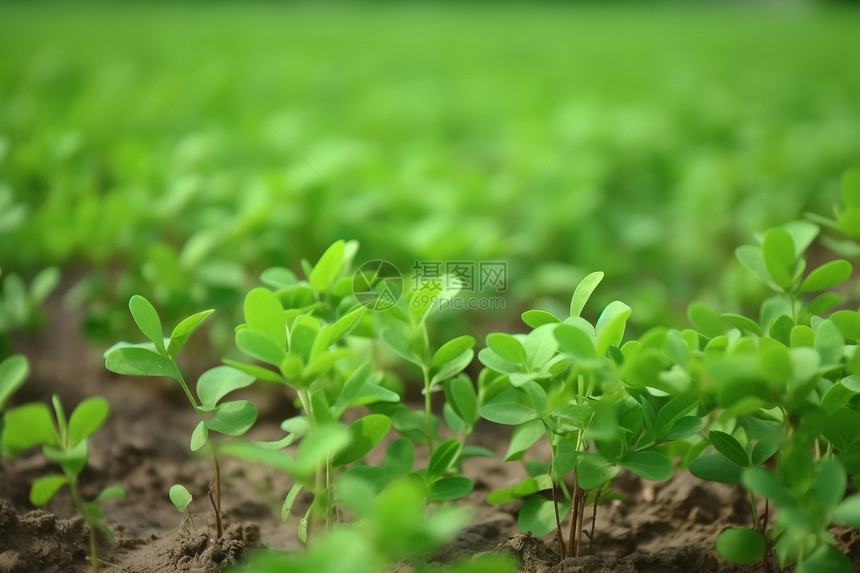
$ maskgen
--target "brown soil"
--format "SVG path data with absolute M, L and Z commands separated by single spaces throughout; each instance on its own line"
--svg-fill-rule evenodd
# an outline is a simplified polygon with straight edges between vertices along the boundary
M 281 548 L 297 548 L 296 523 L 309 501 L 302 498 L 293 508 L 294 517 L 285 524 L 279 521 L 280 505 L 291 484 L 287 477 L 254 465 L 227 459 L 223 463 L 223 513 L 227 527 L 223 539 L 215 540 L 208 495 L 211 472 L 210 458 L 191 456 L 187 444 L 196 419 L 180 391 L 161 380 L 134 380 L 106 373 L 100 353 L 86 346 L 77 336 L 77 318 L 57 304 L 50 305 L 52 327 L 35 337 L 17 340 L 16 347 L 32 361 L 31 379 L 15 397 L 16 403 L 48 399 L 57 392 L 68 410 L 88 395 L 103 395 L 111 402 L 113 412 L 105 428 L 90 440 L 90 462 L 82 476 L 82 494 L 90 499 L 108 484 L 124 486 L 128 497 L 105 504 L 106 524 L 117 535 L 115 547 L 102 539 L 99 547 L 105 573 L 191 572 L 212 573 L 241 560 L 248 550 L 260 545 Z M 735 487 L 700 482 L 683 471 L 666 484 L 648 483 L 628 473 L 619 477 L 612 488 L 627 499 L 602 506 L 597 517 L 595 538 L 589 556 L 559 561 L 552 535 L 543 540 L 516 531 L 517 503 L 491 507 L 484 502 L 491 490 L 516 485 L 525 475 L 519 464 L 504 464 L 498 459 L 473 459 L 466 462 L 465 473 L 475 481 L 476 490 L 463 501 L 475 511 L 472 524 L 457 540 L 431 558 L 442 562 L 494 550 L 519 555 L 526 573 L 623 572 L 716 572 L 761 571 L 760 565 L 741 567 L 722 562 L 713 551 L 714 539 L 726 526 L 747 526 L 751 519 L 747 498 Z M 64 491 L 44 510 L 35 510 L 28 502 L 29 486 L 36 477 L 55 471 L 40 452 L 0 462 L 0 573 L 74 573 L 88 570 L 86 525 L 75 514 L 69 495 Z M 292 414 L 290 401 L 275 393 L 249 392 L 262 414 L 252 437 L 269 440 L 279 436 L 278 422 Z M 510 434 L 490 424 L 481 424 L 470 441 L 503 454 Z M 177 512 L 166 495 L 173 483 L 185 484 L 194 496 L 189 520 Z M 860 546 L 856 532 L 842 531 L 837 534 L 860 571 Z

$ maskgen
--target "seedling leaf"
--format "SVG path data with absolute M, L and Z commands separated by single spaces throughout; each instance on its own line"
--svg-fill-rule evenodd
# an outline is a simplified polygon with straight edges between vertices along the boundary
M 378 337 L 391 349 L 402 358 L 410 362 L 419 366 L 421 365 L 421 361 L 412 348 L 412 331 L 404 325 L 400 327 L 395 327 L 392 325 L 381 330 Z
M 599 317 L 595 327 L 597 335 L 597 352 L 598 356 L 604 356 L 610 346 L 620 346 L 622 341 L 627 321 L 632 311 L 630 307 L 622 302 L 618 301 L 613 301 L 604 310 Z
M 518 395 L 519 393 L 515 391 L 505 391 L 490 400 L 483 406 L 479 410 L 482 417 L 493 422 L 505 425 L 519 425 L 534 419 L 538 417 L 537 413 L 531 408 L 521 403 Z
M 749 456 L 741 444 L 732 436 L 724 432 L 714 430 L 709 432 L 708 439 L 717 451 L 736 464 L 743 467 L 750 466 Z
M 765 237 L 762 247 L 762 252 L 768 273 L 776 284 L 783 289 L 787 290 L 792 286 L 794 279 L 794 268 L 796 259 L 795 244 L 790 234 L 784 228 L 774 228 L 769 231 Z
M 673 466 L 671 460 L 665 456 L 653 451 L 644 451 L 640 452 L 634 452 L 627 455 L 619 461 L 620 465 L 626 468 L 635 474 L 647 480 L 654 481 L 663 481 L 669 479 L 673 473 Z
M 218 406 L 210 419 L 206 421 L 206 427 L 210 430 L 218 432 L 225 435 L 236 436 L 244 434 L 255 422 L 258 414 L 256 406 L 252 402 L 245 400 L 226 402 Z
M 791 496 L 783 487 L 779 482 L 774 474 L 764 468 L 758 467 L 746 469 L 742 475 L 741 483 L 752 492 L 767 498 L 774 502 L 781 507 L 788 507 L 792 502 Z
M 30 403 L 7 411 L 4 416 L 4 425 L 2 439 L 3 443 L 13 454 L 25 451 L 40 444 L 58 445 L 56 430 L 49 408 L 43 403 Z
M 572 297 L 570 305 L 570 317 L 576 317 L 580 316 L 588 300 L 604 277 L 604 273 L 600 271 L 596 271 L 586 276 L 577 286 Z
M 184 346 L 201 323 L 215 311 L 211 309 L 197 313 L 182 320 L 174 329 L 171 334 L 167 348 L 167 353 L 170 358 L 175 358 L 178 353 Z
M 851 560 L 837 548 L 830 545 L 822 545 L 807 559 L 797 567 L 796 573 L 850 573 L 855 570 Z
M 286 319 L 283 306 L 276 295 L 268 289 L 259 287 L 249 291 L 244 300 L 244 315 L 248 328 L 262 333 L 273 342 L 274 346 L 283 352 L 286 346 Z
M 332 461 L 334 467 L 351 463 L 361 459 L 371 451 L 383 439 L 390 429 L 392 420 L 383 414 L 371 414 L 355 421 L 349 427 L 352 437 L 351 444 L 338 453 Z
M 853 340 L 860 340 L 860 312 L 847 310 L 842 310 L 834 313 L 830 316 L 830 320 L 835 323 L 845 338 Z
M 448 501 L 460 498 L 471 493 L 474 487 L 472 480 L 468 478 L 460 476 L 453 477 L 445 477 L 433 482 L 429 489 L 428 501 L 433 502 L 439 502 Z
M 198 451 L 208 442 L 208 430 L 205 422 L 201 420 L 197 425 L 192 433 L 190 444 L 190 449 L 193 451 Z
M 745 245 L 735 249 L 735 256 L 742 265 L 768 285 L 772 285 L 773 281 L 766 266 L 762 250 L 759 246 Z
M 284 348 L 264 332 L 249 328 L 245 328 L 236 332 L 235 338 L 237 347 L 244 353 L 250 357 L 279 367 L 285 355 Z
M 169 491 L 169 497 L 174 506 L 179 512 L 184 513 L 191 502 L 193 498 L 189 491 L 182 485 L 178 484 L 174 484 Z
M 594 338 L 579 328 L 565 324 L 555 328 L 553 333 L 555 338 L 563 350 L 580 359 L 587 360 L 591 360 L 597 358 L 597 353 Z
M 286 522 L 290 515 L 291 509 L 294 503 L 302 489 L 301 484 L 294 484 L 286 496 L 281 509 L 281 518 L 282 522 Z
M 455 338 L 445 343 L 437 350 L 429 364 L 431 368 L 437 368 L 457 358 L 474 347 L 476 341 L 474 337 L 466 335 Z
M 478 398 L 474 387 L 472 383 L 466 376 L 450 379 L 445 382 L 445 393 L 447 403 L 451 405 L 456 414 L 460 416 L 465 422 L 471 426 L 478 419 Z
M 155 352 L 140 347 L 120 347 L 109 352 L 106 357 L 106 368 L 114 373 L 135 376 L 163 376 L 177 380 L 181 378 L 176 365 L 172 360 Z
M 585 490 L 590 490 L 599 487 L 613 478 L 619 472 L 619 466 L 611 464 L 598 454 L 591 452 L 584 452 L 580 456 L 577 462 L 577 475 L 579 486 Z
M 351 432 L 339 424 L 329 423 L 321 425 L 316 428 L 299 443 L 294 474 L 301 476 L 309 476 L 321 462 L 345 448 L 350 444 Z
M 523 532 L 531 532 L 533 536 L 538 537 L 544 536 L 556 529 L 555 507 L 552 501 L 541 497 L 531 497 L 526 499 L 519 511 L 518 522 L 518 529 Z M 561 515 L 565 515 L 569 510 L 569 502 L 566 500 L 560 500 L 558 509 Z
M 60 488 L 69 483 L 68 477 L 64 475 L 50 475 L 39 478 L 32 484 L 29 496 L 30 501 L 34 506 L 39 507 L 43 506 L 49 502 Z
M 0 412 L 4 409 L 5 403 L 8 399 L 24 382 L 29 373 L 29 364 L 26 358 L 22 355 L 13 355 L 4 360 L 0 364 Z
M 730 460 L 721 454 L 711 454 L 697 457 L 690 462 L 688 469 L 692 474 L 700 479 L 722 483 L 733 484 L 740 484 L 743 468 Z
M 223 361 L 226 365 L 252 376 L 257 379 L 269 382 L 280 383 L 286 383 L 286 380 L 278 373 L 261 366 L 242 363 L 234 360 L 224 359 Z
M 319 293 L 327 293 L 340 272 L 344 262 L 345 244 L 344 240 L 338 240 L 329 247 L 322 255 L 317 263 L 309 274 L 308 279 L 313 289 Z
M 133 295 L 129 301 L 129 308 L 135 321 L 142 333 L 154 343 L 157 350 L 162 356 L 166 356 L 166 350 L 164 344 L 162 325 L 156 311 L 150 302 L 140 295 Z
M 776 440 L 762 439 L 756 443 L 752 451 L 751 460 L 753 465 L 757 466 L 762 464 L 772 457 L 779 449 L 779 445 Z
M 113 499 L 120 499 L 126 497 L 126 492 L 123 487 L 115 486 L 109 486 L 102 490 L 92 503 L 97 506 L 105 501 Z
M 197 381 L 197 393 L 203 405 L 214 408 L 223 397 L 232 391 L 246 387 L 253 383 L 254 376 L 225 365 L 212 368 L 203 373 Z
M 512 335 L 505 333 L 492 333 L 487 335 L 486 340 L 486 345 L 504 360 L 513 364 L 524 364 L 526 361 L 526 352 L 521 342 Z
M 728 322 L 733 326 L 743 331 L 747 331 L 759 336 L 763 335 L 761 328 L 756 322 L 744 316 L 730 313 L 724 313 L 719 316 L 724 320 Z
M 841 502 L 835 510 L 833 515 L 834 521 L 851 527 L 860 530 L 860 494 L 854 494 Z
M 829 289 L 839 285 L 849 278 L 853 269 L 852 265 L 846 260 L 835 260 L 826 263 L 813 270 L 806 278 L 801 285 L 799 292 L 802 293 L 818 291 Z
M 108 403 L 104 398 L 98 397 L 92 397 L 81 402 L 71 415 L 69 420 L 68 429 L 70 445 L 74 446 L 77 443 L 82 439 L 94 434 L 104 423 L 107 419 L 110 413 L 110 408 Z
M 546 324 L 554 324 L 562 322 L 557 317 L 547 312 L 539 310 L 528 310 L 522 314 L 521 318 L 525 324 L 532 328 L 536 328 Z
M 717 552 L 728 561 L 739 564 L 753 563 L 764 556 L 766 549 L 765 541 L 761 534 L 754 530 L 743 528 L 730 528 L 722 532 L 718 538 L 715 545 Z
M 457 439 L 448 439 L 441 443 L 434 452 L 429 461 L 427 471 L 428 477 L 433 478 L 441 477 L 449 470 L 456 460 L 462 448 L 462 444 Z

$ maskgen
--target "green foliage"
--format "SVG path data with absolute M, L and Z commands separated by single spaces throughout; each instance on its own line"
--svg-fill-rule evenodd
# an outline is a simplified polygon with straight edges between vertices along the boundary
M 129 311 L 142 334 L 150 341 L 142 344 L 118 343 L 105 352 L 105 364 L 107 369 L 118 374 L 133 376 L 153 376 L 169 378 L 178 382 L 200 420 L 190 438 L 190 449 L 196 452 L 209 443 L 209 431 L 231 436 L 243 435 L 257 419 L 257 408 L 252 402 L 245 400 L 220 402 L 230 392 L 249 386 L 254 380 L 254 376 L 226 366 L 215 367 L 203 373 L 197 382 L 197 398 L 191 391 L 175 358 L 194 332 L 213 311 L 209 310 L 197 313 L 181 321 L 174 329 L 168 339 L 164 338 L 162 324 L 157 312 L 150 302 L 140 295 L 134 295 L 129 302 Z M 215 445 L 210 443 L 214 468 L 214 494 L 211 498 L 216 519 L 216 536 L 221 537 L 223 529 L 221 518 L 221 485 L 220 466 Z
M 546 436 L 552 451 L 547 474 L 530 476 L 516 487 L 492 493 L 488 501 L 498 503 L 524 498 L 519 519 L 519 529 L 541 535 L 556 529 L 561 555 L 579 555 L 582 543 L 582 521 L 587 499 L 596 506 L 602 492 L 623 467 L 648 480 L 665 480 L 673 475 L 673 461 L 666 453 L 666 442 L 694 434 L 701 426 L 701 419 L 695 415 L 700 400 L 694 392 L 678 393 L 675 399 L 663 392 L 651 391 L 638 376 L 647 365 L 649 376 L 666 375 L 669 364 L 665 352 L 656 349 L 666 345 L 671 335 L 664 331 L 652 331 L 639 342 L 621 345 L 631 308 L 618 300 L 607 306 L 593 325 L 579 316 L 604 275 L 596 272 L 582 280 L 570 301 L 571 316 L 563 322 L 538 314 L 524 314 L 523 319 L 532 329 L 527 335 L 489 334 L 478 358 L 497 380 L 479 410 L 482 417 L 496 423 L 515 426 L 505 460 L 522 460 L 532 446 Z M 561 522 L 569 511 L 571 515 L 571 545 L 562 545 Z M 573 473 L 574 488 L 569 491 L 563 478 Z M 552 491 L 552 501 L 540 496 L 548 490 Z
M 32 504 L 40 507 L 48 504 L 64 486 L 68 486 L 76 508 L 86 522 L 89 532 L 89 561 L 94 571 L 99 571 L 100 563 L 96 550 L 96 531 L 100 531 L 113 543 L 113 535 L 103 522 L 101 504 L 109 500 L 125 497 L 125 491 L 117 486 L 106 487 L 93 501 L 86 501 L 80 497 L 78 485 L 79 476 L 87 464 L 88 452 L 88 438 L 97 432 L 108 418 L 110 411 L 107 401 L 100 397 L 88 398 L 81 402 L 68 419 L 57 395 L 52 398 L 53 413 L 42 403 L 28 404 L 11 409 L 5 414 L 0 441 L 9 454 L 18 454 L 40 445 L 45 456 L 60 467 L 63 473 L 43 476 L 35 480 L 31 486 L 29 498 Z
M 344 571 L 376 573 L 395 563 L 406 561 L 418 572 L 475 573 L 515 572 L 517 564 L 503 557 L 482 556 L 470 561 L 446 566 L 428 565 L 421 559 L 434 549 L 450 541 L 468 522 L 469 516 L 464 510 L 452 507 L 438 508 L 428 514 L 425 508 L 425 492 L 420 480 L 405 478 L 395 480 L 378 493 L 363 479 L 344 477 L 338 485 L 336 493 L 339 503 L 348 508 L 357 521 L 348 528 L 339 525 L 327 536 L 314 540 L 303 554 L 268 552 L 253 556 L 247 566 L 262 573 L 288 570 L 297 573 L 338 573 Z
M 14 273 L 3 276 L 1 269 L 2 285 L 0 292 L 0 359 L 6 358 L 9 353 L 9 344 L 7 338 L 10 333 L 25 330 L 33 330 L 42 326 L 45 320 L 40 308 L 59 283 L 60 273 L 56 268 L 51 267 L 40 270 L 33 278 L 28 287 L 25 282 L 19 275 Z

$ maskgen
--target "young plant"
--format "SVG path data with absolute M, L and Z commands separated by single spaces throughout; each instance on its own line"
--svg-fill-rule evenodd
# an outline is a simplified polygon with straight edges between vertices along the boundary
M 467 495 L 474 488 L 471 480 L 459 474 L 463 461 L 470 457 L 493 457 L 493 453 L 484 448 L 465 445 L 465 440 L 480 417 L 478 411 L 481 400 L 473 382 L 463 371 L 473 361 L 475 338 L 467 335 L 457 337 L 434 349 L 430 342 L 427 324 L 430 317 L 444 302 L 457 294 L 461 287 L 456 277 L 447 274 L 436 281 L 428 281 L 412 292 L 405 302 L 406 310 L 395 305 L 381 315 L 385 325 L 379 332 L 379 339 L 400 358 L 419 369 L 423 382 L 424 412 L 413 411 L 403 404 L 384 404 L 373 406 L 374 410 L 390 416 L 394 427 L 413 444 L 426 445 L 429 457 L 428 467 L 417 474 L 424 478 L 428 501 L 432 502 L 453 500 Z M 440 437 L 440 422 L 433 412 L 432 397 L 439 394 L 444 396 L 443 417 L 449 429 L 456 437 L 442 441 Z
M 0 358 L 6 357 L 10 352 L 8 337 L 9 333 L 26 329 L 32 329 L 40 326 L 44 319 L 39 309 L 44 302 L 59 283 L 59 271 L 54 267 L 42 269 L 33 279 L 28 288 L 23 279 L 17 274 L 9 274 L 2 280 L 2 293 L 0 293 Z
M 45 506 L 63 486 L 68 486 L 76 509 L 85 520 L 89 533 L 89 561 L 94 571 L 98 571 L 101 564 L 97 552 L 96 531 L 101 531 L 110 541 L 114 541 L 113 535 L 103 522 L 101 504 L 107 500 L 125 497 L 125 491 L 119 486 L 106 487 L 93 501 L 86 501 L 81 497 L 79 489 L 79 476 L 87 464 L 88 452 L 88 437 L 97 432 L 108 418 L 110 410 L 107 401 L 100 397 L 89 398 L 80 403 L 68 419 L 58 398 L 55 394 L 52 399 L 53 414 L 45 404 L 37 403 L 27 404 L 10 410 L 6 413 L 2 439 L 4 446 L 14 455 L 40 445 L 47 458 L 59 465 L 63 473 L 41 477 L 33 483 L 30 492 L 30 502 L 36 506 Z
M 517 565 L 507 557 L 484 555 L 468 561 L 446 566 L 426 564 L 422 558 L 435 549 L 453 540 L 455 536 L 468 522 L 469 516 L 463 509 L 452 507 L 442 507 L 428 513 L 425 503 L 424 485 L 413 477 L 397 479 L 380 491 L 360 478 L 344 476 L 336 487 L 337 502 L 348 510 L 356 520 L 350 527 L 338 526 L 328 536 L 315 540 L 304 553 L 267 552 L 252 556 L 247 567 L 259 573 L 274 573 L 284 571 L 295 573 L 373 573 L 398 569 L 404 562 L 415 573 L 514 573 Z
M 479 413 L 490 421 L 516 427 L 505 460 L 520 460 L 535 443 L 545 436 L 553 454 L 548 464 L 526 463 L 530 476 L 514 488 L 493 492 L 487 500 L 493 504 L 525 499 L 518 518 L 519 529 L 541 536 L 555 530 L 561 557 L 582 555 L 585 537 L 593 539 L 596 510 L 608 485 L 622 467 L 649 480 L 667 480 L 673 473 L 671 453 L 665 443 L 695 433 L 703 423 L 694 414 L 700 397 L 687 385 L 664 373 L 672 363 L 663 350 L 673 338 L 664 331 L 652 332 L 641 340 L 620 346 L 631 308 L 617 301 L 607 306 L 594 326 L 579 315 L 603 274 L 593 273 L 581 281 L 571 300 L 570 317 L 563 322 L 545 311 L 526 311 L 522 320 L 534 329 L 526 335 L 494 333 L 487 336 L 487 346 L 478 357 L 492 374 L 484 376 L 482 392 L 487 397 Z M 566 543 L 561 529 L 566 512 L 572 519 Z M 593 503 L 591 530 L 585 527 L 585 507 Z M 570 487 L 564 478 L 572 477 Z M 542 496 L 547 491 L 551 500 Z
M 251 364 L 230 360 L 224 361 L 244 374 L 285 387 L 297 398 L 302 413 L 284 421 L 281 428 L 288 434 L 279 441 L 229 445 L 225 450 L 232 455 L 265 463 L 288 473 L 296 483 L 287 494 L 282 509 L 282 518 L 286 520 L 300 492 L 305 489 L 313 495 L 313 502 L 299 525 L 301 539 L 306 540 L 309 529 L 314 535 L 331 530 L 337 517 L 334 489 L 337 473 L 367 455 L 387 435 L 392 421 L 383 414 L 372 414 L 359 418 L 346 427 L 339 421 L 349 408 L 380 402 L 397 402 L 400 396 L 380 385 L 381 376 L 372 372 L 372 366 L 359 342 L 345 338 L 360 322 L 367 311 L 351 298 L 351 281 L 343 277 L 356 247 L 354 243 L 337 241 L 322 255 L 316 265 L 304 264 L 308 281 L 300 281 L 284 269 L 272 269 L 263 274 L 264 281 L 278 289 L 256 288 L 247 293 L 244 303 L 245 322 L 237 327 L 235 339 L 238 349 L 258 363 Z M 298 444 L 295 457 L 280 451 L 294 443 Z
M 187 384 L 176 361 L 176 356 L 197 328 L 213 311 L 207 310 L 190 316 L 178 324 L 168 339 L 163 338 L 162 324 L 156 311 L 145 298 L 136 295 L 130 299 L 129 308 L 137 325 L 150 342 L 136 345 L 120 342 L 105 353 L 106 366 L 108 370 L 120 374 L 136 376 L 164 376 L 178 382 L 200 420 L 193 431 L 190 442 L 191 451 L 198 451 L 208 444 L 212 455 L 214 474 L 210 487 L 209 497 L 215 514 L 216 537 L 220 538 L 223 533 L 221 502 L 221 475 L 217 444 L 209 439 L 210 431 L 230 436 L 241 436 L 252 426 L 257 417 L 257 408 L 252 402 L 245 400 L 222 402 L 223 398 L 231 392 L 248 386 L 255 380 L 253 376 L 227 366 L 218 366 L 203 373 L 198 380 L 196 398 Z
M 777 293 L 763 302 L 758 321 L 735 314 L 718 315 L 700 304 L 690 314 L 702 336 L 703 391 L 721 412 L 712 424 L 708 440 L 717 452 L 692 460 L 690 470 L 704 479 L 742 484 L 748 490 L 753 508 L 753 527 L 724 530 L 717 542 L 717 551 L 731 561 L 744 563 L 762 559 L 763 570 L 767 571 L 769 550 L 772 546 L 782 567 L 796 562 L 799 571 L 851 571 L 850 561 L 836 549 L 827 528 L 835 521 L 851 524 L 858 522 L 858 499 L 843 500 L 848 476 L 857 483 L 860 474 L 860 411 L 857 346 L 860 341 L 860 312 L 840 310 L 825 318 L 820 316 L 842 300 L 828 291 L 808 300 L 812 294 L 841 285 L 849 278 L 853 267 L 844 259 L 826 263 L 805 275 L 806 262 L 801 255 L 818 234 L 818 228 L 808 222 L 797 222 L 770 230 L 760 237 L 760 244 L 742 247 L 737 251 L 738 259 Z M 768 529 L 768 504 L 780 507 L 773 529 Z M 764 515 L 758 517 L 757 498 L 767 499 Z M 761 465 L 773 456 L 773 464 Z
M 11 396 L 25 381 L 29 373 L 29 363 L 25 357 L 21 355 L 14 355 L 0 362 L 0 414 L 3 412 L 6 403 Z M 5 422 L 4 417 L 0 415 L 0 458 L 11 456 L 11 452 L 8 452 L 3 439 Z

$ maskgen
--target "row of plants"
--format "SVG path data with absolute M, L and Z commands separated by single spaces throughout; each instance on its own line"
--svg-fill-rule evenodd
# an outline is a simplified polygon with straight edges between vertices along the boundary
M 584 555 L 595 536 L 595 515 L 602 503 L 617 498 L 611 484 L 622 468 L 647 480 L 665 481 L 684 468 L 703 480 L 737 484 L 748 492 L 753 518 L 747 527 L 725 529 L 715 545 L 722 557 L 739 564 L 760 561 L 765 571 L 773 553 L 782 569 L 794 564 L 800 572 L 851 572 L 851 561 L 836 548 L 830 529 L 835 523 L 860 528 L 860 494 L 845 495 L 860 485 L 860 312 L 845 306 L 853 266 L 842 258 L 807 268 L 809 249 L 825 226 L 822 242 L 854 255 L 860 230 L 860 170 L 843 177 L 843 204 L 832 219 L 817 217 L 772 228 L 736 251 L 737 260 L 772 291 L 753 317 L 696 302 L 689 306 L 690 329 L 657 327 L 624 340 L 632 308 L 619 300 L 609 303 L 593 321 L 590 300 L 604 277 L 599 271 L 586 276 L 575 289 L 565 317 L 534 309 L 522 314 L 527 333 L 490 333 L 476 356 L 482 370 L 471 376 L 477 341 L 467 334 L 436 344 L 431 323 L 441 305 L 462 290 L 456 279 L 426 283 L 384 310 L 357 302 L 352 267 L 358 244 L 338 240 L 313 264 L 303 262 L 304 280 L 285 268 L 270 268 L 243 300 L 243 322 L 235 327 L 235 351 L 191 385 L 184 376 L 179 354 L 212 310 L 195 313 L 166 335 L 157 310 L 142 296 L 132 296 L 128 308 L 146 342 L 117 344 L 105 353 L 106 367 L 114 373 L 172 379 L 181 387 L 199 421 L 189 439 L 190 451 L 208 450 L 212 460 L 211 504 L 216 536 L 222 536 L 220 459 L 230 455 L 285 471 L 295 485 L 283 494 L 282 520 L 294 521 L 305 553 L 267 552 L 254 558 L 256 570 L 336 571 L 347 555 L 360 555 L 370 572 L 397 561 L 419 557 L 453 537 L 469 517 L 452 503 L 472 492 L 473 484 L 462 472 L 470 457 L 494 455 L 473 442 L 471 434 L 478 419 L 514 427 L 503 461 L 523 464 L 529 476 L 514 487 L 492 492 L 486 501 L 496 505 L 521 500 L 518 528 L 540 536 L 552 534 L 560 558 Z M 75 480 L 86 463 L 87 439 L 108 418 L 108 404 L 98 397 L 80 403 L 67 421 L 62 405 L 29 404 L 8 410 L 3 416 L 2 453 L 10 456 L 37 446 L 64 471 L 34 482 L 30 501 L 41 506 L 66 484 L 92 532 L 105 531 L 99 504 L 123 493 L 112 486 L 91 502 L 80 501 Z M 299 413 L 282 420 L 283 438 L 262 443 L 243 438 L 258 420 L 253 401 L 229 398 L 229 393 L 255 385 L 280 387 L 294 397 Z M 26 361 L 14 356 L 0 366 L 0 404 L 26 376 Z M 458 572 L 502 570 L 497 558 L 486 557 L 453 566 Z M 180 511 L 187 511 L 193 495 L 180 483 L 165 492 Z M 361 275 L 361 292 L 387 292 L 386 277 Z M 404 384 L 420 380 L 421 408 L 404 401 Z M 301 495 L 311 498 L 308 509 L 295 515 Z M 99 569 L 94 540 L 90 562 Z

